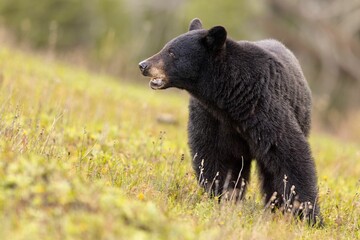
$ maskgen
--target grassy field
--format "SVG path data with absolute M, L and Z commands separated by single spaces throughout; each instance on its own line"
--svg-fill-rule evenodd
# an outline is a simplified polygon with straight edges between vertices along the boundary
M 220 204 L 208 198 L 198 186 L 191 167 L 186 138 L 187 104 L 188 97 L 186 93 L 174 91 L 151 91 L 147 86 L 147 80 L 137 86 L 104 76 L 91 74 L 84 71 L 5 48 L 0 48 L 0 230 L 0 239 L 247 239 L 360 239 L 360 181 L 360 152 L 358 144 L 347 143 L 313 132 L 311 142 L 319 175 L 320 201 L 325 224 L 325 228 L 311 228 L 301 222 L 295 222 L 289 217 L 264 211 L 254 168 L 251 184 L 244 201 L 236 205 L 227 202 Z M 171 114 L 177 121 L 173 124 L 165 124 L 158 120 L 165 114 Z

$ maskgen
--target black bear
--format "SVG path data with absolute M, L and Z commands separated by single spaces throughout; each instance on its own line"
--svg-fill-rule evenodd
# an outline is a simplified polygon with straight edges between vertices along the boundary
M 142 74 L 151 78 L 149 86 L 153 89 L 165 89 L 171 87 L 187 90 L 190 94 L 188 133 L 190 150 L 193 157 L 193 167 L 201 184 L 214 195 L 229 196 L 239 199 L 243 196 L 244 189 L 249 180 L 251 161 L 255 158 L 261 179 L 265 202 L 299 214 L 314 222 L 320 216 L 317 198 L 318 194 L 316 170 L 307 138 L 310 130 L 311 100 L 311 93 L 296 57 L 281 43 L 275 40 L 264 40 L 255 42 L 243 41 L 235 41 L 227 37 L 227 33 L 224 27 L 216 26 L 208 30 L 203 29 L 200 19 L 194 19 L 190 24 L 189 31 L 168 42 L 160 52 L 138 64 Z

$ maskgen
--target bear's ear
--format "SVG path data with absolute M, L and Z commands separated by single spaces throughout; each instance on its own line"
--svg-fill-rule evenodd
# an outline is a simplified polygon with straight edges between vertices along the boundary
M 196 18 L 194 19 L 190 22 L 189 29 L 189 31 L 202 29 L 202 24 L 200 20 L 201 19 Z
M 220 50 L 224 45 L 227 38 L 227 33 L 224 27 L 220 26 L 215 26 L 209 30 L 207 35 L 205 38 L 205 42 L 206 46 L 210 48 L 212 50 Z

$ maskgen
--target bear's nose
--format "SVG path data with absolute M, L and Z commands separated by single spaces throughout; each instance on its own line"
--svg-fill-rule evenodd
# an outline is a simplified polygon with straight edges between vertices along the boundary
M 139 63 L 139 67 L 141 72 L 144 73 L 144 72 L 148 67 L 148 63 L 145 61 L 143 61 Z

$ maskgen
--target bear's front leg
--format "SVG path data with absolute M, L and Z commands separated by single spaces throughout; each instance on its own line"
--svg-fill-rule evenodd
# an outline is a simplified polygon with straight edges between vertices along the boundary
M 215 118 L 195 99 L 191 99 L 189 107 L 190 112 L 188 129 L 189 141 L 189 145 L 193 159 L 193 165 L 199 184 L 205 188 L 212 196 L 222 196 L 229 200 L 235 200 L 239 199 L 243 196 L 248 183 L 250 174 L 251 158 L 248 145 L 231 126 Z

